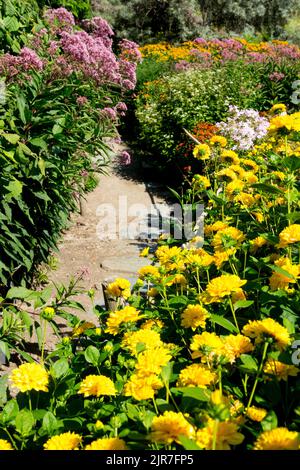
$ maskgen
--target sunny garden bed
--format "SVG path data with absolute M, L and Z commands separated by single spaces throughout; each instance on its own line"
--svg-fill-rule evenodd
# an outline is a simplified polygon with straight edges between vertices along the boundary
M 206 216 L 204 245 L 198 237 L 183 247 L 163 239 L 155 253 L 144 252 L 142 256 L 150 256 L 156 264 L 140 269 L 138 282 L 133 286 L 125 279 L 117 279 L 108 286 L 107 294 L 118 302 L 119 307 L 112 313 L 95 306 L 95 324 L 80 322 L 64 312 L 64 291 L 54 300 L 28 291 L 10 292 L 26 302 L 36 296 L 36 307 L 46 325 L 55 324 L 56 316 L 62 315 L 76 326 L 72 335 L 61 338 L 55 350 L 38 362 L 28 360 L 1 380 L 1 399 L 4 406 L 0 416 L 0 449 L 115 449 L 202 449 L 299 450 L 299 359 L 295 341 L 299 338 L 299 248 L 300 238 L 298 185 L 300 144 L 299 138 L 300 122 L 299 113 L 288 115 L 283 104 L 271 109 L 267 133 L 260 142 L 249 150 L 232 150 L 233 140 L 220 135 L 194 147 L 194 156 L 202 165 L 202 174 L 193 174 L 189 182 L 190 190 L 183 194 L 183 203 L 205 203 Z M 6 390 L 8 383 L 13 395 Z M 146 286 L 147 295 L 141 295 Z

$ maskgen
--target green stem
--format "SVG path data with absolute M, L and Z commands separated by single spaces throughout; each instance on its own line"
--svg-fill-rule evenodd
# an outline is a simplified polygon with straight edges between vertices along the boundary
M 232 313 L 234 319 L 235 325 L 237 329 L 239 334 L 240 334 L 240 330 L 239 327 L 235 313 L 231 298 L 229 298 L 229 302 Z
M 6 433 L 8 436 L 10 440 L 13 445 L 14 449 L 17 450 L 17 447 L 15 442 L 13 438 L 10 433 L 6 427 L 3 428 Z
M 259 378 L 263 368 L 264 363 L 266 356 L 269 343 L 265 342 L 264 347 L 262 358 L 258 371 L 256 377 L 251 393 L 246 409 L 246 410 L 250 407 L 256 390 Z
M 214 424 L 213 441 L 212 446 L 212 450 L 216 450 L 217 436 L 218 427 L 219 421 L 217 420 L 215 420 Z

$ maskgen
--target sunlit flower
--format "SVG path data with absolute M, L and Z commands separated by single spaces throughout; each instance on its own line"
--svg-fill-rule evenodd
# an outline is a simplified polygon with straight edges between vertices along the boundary
M 179 436 L 185 436 L 191 439 L 194 437 L 195 433 L 193 426 L 188 422 L 182 413 L 178 413 L 171 411 L 166 411 L 163 415 L 154 417 L 152 422 L 151 431 L 150 437 L 151 441 L 159 443 L 170 444 L 175 441 L 175 442 L 179 443 Z
M 137 355 L 137 346 L 140 345 L 145 347 L 145 349 L 150 349 L 158 347 L 163 347 L 163 343 L 161 340 L 159 333 L 153 330 L 141 329 L 134 332 L 129 332 L 125 334 L 122 342 L 122 346 L 130 351 L 132 355 Z
M 193 352 L 191 357 L 195 358 L 201 357 L 202 362 L 206 362 L 215 359 L 219 360 L 221 356 L 222 357 L 230 359 L 226 354 L 224 343 L 221 338 L 214 333 L 207 332 L 203 332 L 201 335 L 197 334 L 193 336 L 190 348 Z
M 215 234 L 211 243 L 212 246 L 214 247 L 215 251 L 224 251 L 224 249 L 228 243 L 228 242 L 232 242 L 234 241 L 236 243 L 231 243 L 235 247 L 239 247 L 244 240 L 245 240 L 245 236 L 242 231 L 234 227 L 228 227 L 224 229 L 219 231 Z
M 106 293 L 111 296 L 116 298 L 119 297 L 128 298 L 131 294 L 130 290 L 131 284 L 127 279 L 120 278 L 116 278 L 115 281 L 109 284 L 108 285 L 106 289 Z
M 106 322 L 106 329 L 105 331 L 113 335 L 119 334 L 121 323 L 132 323 L 136 322 L 143 317 L 137 309 L 131 306 L 127 306 L 122 309 L 109 313 L 109 316 Z
M 220 145 L 220 147 L 226 147 L 227 143 L 227 139 L 223 136 L 219 135 L 214 135 L 210 140 L 210 144 L 213 145 Z
M 281 271 L 276 271 L 274 270 L 269 280 L 271 290 L 283 289 L 287 290 L 290 283 L 295 284 L 300 274 L 300 265 L 296 265 L 292 264 L 289 258 L 280 258 L 275 261 L 275 265 L 281 269 Z
M 172 356 L 169 350 L 163 347 L 157 347 L 157 348 L 144 351 L 138 355 L 138 358 L 136 366 L 136 371 L 141 375 L 145 376 L 147 375 L 158 374 L 161 372 L 161 368 L 167 364 L 171 360 Z
M 232 150 L 223 150 L 221 153 L 221 159 L 222 161 L 234 164 L 239 164 L 240 162 L 240 160 L 237 153 Z
M 206 319 L 209 317 L 209 313 L 203 306 L 199 305 L 188 305 L 181 315 L 181 325 L 185 328 L 190 328 L 194 329 L 198 327 L 205 328 Z
M 279 235 L 279 239 L 280 241 L 278 245 L 279 248 L 283 248 L 288 246 L 288 245 L 300 242 L 300 224 L 292 224 L 284 229 Z
M 263 432 L 256 441 L 254 445 L 254 450 L 299 450 L 300 440 L 299 433 L 295 431 L 289 431 L 287 428 L 281 427 L 267 431 Z
M 211 152 L 210 147 L 206 144 L 199 144 L 194 147 L 193 154 L 194 157 L 199 160 L 206 160 L 210 158 Z
M 267 410 L 253 406 L 252 406 L 248 408 L 246 413 L 247 417 L 256 422 L 260 422 L 265 418 L 267 414 Z
M 49 375 L 43 366 L 39 364 L 35 363 L 27 363 L 20 366 L 12 371 L 9 377 L 11 381 L 13 387 L 18 388 L 21 392 L 25 392 L 33 390 L 48 392 Z
M 288 365 L 281 362 L 277 360 L 270 358 L 266 361 L 263 370 L 266 375 L 275 376 L 276 376 L 277 380 L 282 380 L 287 381 L 289 376 L 293 376 L 293 377 L 297 376 L 300 371 L 298 368 L 293 365 Z
M 101 450 L 127 450 L 127 448 L 124 440 L 116 437 L 112 437 L 114 438 L 101 438 L 91 442 L 90 444 L 85 447 L 85 450 L 90 450 L 94 451 Z
M 150 266 L 145 266 L 139 269 L 138 273 L 140 278 L 143 279 L 150 277 L 156 278 L 156 279 L 160 277 L 159 269 L 155 266 L 149 265 Z
M 288 330 L 273 319 L 271 318 L 265 318 L 267 319 L 250 321 L 244 326 L 243 331 L 242 331 L 244 335 L 255 339 L 256 345 L 265 341 L 266 337 L 270 337 L 274 339 L 276 345 L 279 350 L 283 350 L 290 344 L 291 340 Z
M 44 445 L 44 449 L 47 450 L 78 450 L 79 446 L 81 443 L 82 439 L 80 435 L 73 432 L 68 432 L 54 436 L 51 437 Z
M 147 375 L 136 373 L 130 377 L 129 381 L 125 384 L 124 391 L 124 395 L 132 397 L 136 400 L 140 401 L 141 400 L 146 400 L 154 398 L 155 392 L 163 387 L 163 383 L 155 373 Z
M 244 285 L 248 282 L 239 278 L 239 276 L 230 274 L 226 274 L 219 277 L 212 279 L 208 284 L 205 292 L 208 296 L 210 302 L 220 302 L 225 297 L 230 295 L 240 289 Z
M 0 451 L 5 451 L 14 450 L 11 444 L 7 440 L 1 439 L 0 440 Z
M 84 397 L 92 396 L 96 396 L 98 397 L 104 395 L 115 395 L 116 391 L 112 380 L 107 377 L 103 375 L 88 375 L 81 383 L 78 393 L 84 395 Z
M 231 446 L 235 446 L 241 444 L 244 439 L 244 435 L 238 432 L 238 426 L 236 423 L 229 421 L 223 421 L 213 420 L 212 418 L 208 418 L 206 426 L 203 428 L 198 430 L 196 434 L 196 442 L 198 446 L 204 449 L 209 450 L 230 450 Z M 213 446 L 215 441 L 215 447 Z
M 193 364 L 188 366 L 180 372 L 177 384 L 178 387 L 196 387 L 205 388 L 215 382 L 217 378 L 217 373 L 213 372 L 207 367 L 203 365 L 199 364 Z
M 250 339 L 240 334 L 234 335 L 231 334 L 225 337 L 224 338 L 224 346 L 226 353 L 226 354 L 229 358 L 230 356 L 231 362 L 234 362 L 241 354 L 245 354 L 250 352 L 253 351 L 254 347 L 251 342 Z

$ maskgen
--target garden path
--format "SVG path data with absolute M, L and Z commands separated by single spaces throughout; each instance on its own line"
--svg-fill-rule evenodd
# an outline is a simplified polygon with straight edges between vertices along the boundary
M 117 145 L 116 151 L 117 155 L 111 163 L 108 175 L 101 175 L 99 184 L 94 191 L 88 194 L 82 204 L 82 213 L 74 216 L 70 227 L 65 233 L 59 246 L 58 259 L 58 269 L 50 273 L 49 280 L 54 282 L 67 284 L 71 276 L 83 270 L 86 274 L 80 284 L 85 289 L 94 288 L 96 292 L 95 299 L 96 304 L 104 304 L 102 285 L 103 281 L 117 277 L 125 277 L 133 281 L 136 279 L 136 273 L 139 267 L 148 263 L 147 259 L 139 257 L 139 253 L 144 247 L 149 245 L 149 240 L 145 241 L 143 226 L 153 205 L 165 202 L 163 188 L 153 183 L 146 183 L 139 179 L 132 168 L 120 167 L 118 156 L 125 148 Z M 103 211 L 104 205 L 114 208 L 116 212 L 116 221 L 112 215 L 105 220 L 113 231 L 115 222 L 126 228 L 126 221 L 121 225 L 127 210 L 123 204 L 127 205 L 128 211 L 127 222 L 130 224 L 138 220 L 139 228 L 138 239 L 119 238 L 113 239 L 109 236 L 105 238 L 101 232 L 108 227 L 103 224 Z M 86 309 L 86 313 L 75 313 L 80 317 L 89 321 L 96 321 L 87 295 L 80 295 L 75 299 L 82 303 Z M 139 207 L 133 205 L 137 203 L 141 205 L 139 218 L 133 215 Z

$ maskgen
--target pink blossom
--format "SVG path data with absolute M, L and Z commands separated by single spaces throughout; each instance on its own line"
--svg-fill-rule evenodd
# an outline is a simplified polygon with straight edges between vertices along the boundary
M 105 107 L 101 112 L 104 116 L 114 121 L 117 117 L 117 113 L 115 109 L 110 107 Z
M 77 97 L 76 101 L 79 106 L 83 106 L 88 103 L 88 98 L 84 96 L 81 96 Z
M 73 27 L 75 24 L 75 20 L 73 15 L 66 9 L 62 7 L 55 9 L 47 9 L 44 15 L 44 19 L 49 23 L 55 33 L 63 31 L 72 31 Z
M 281 81 L 285 76 L 285 74 L 280 72 L 276 72 L 276 71 L 274 72 L 269 75 L 269 79 L 272 81 Z
M 123 151 L 120 156 L 120 162 L 121 164 L 126 166 L 131 164 L 131 158 L 130 154 L 126 151 Z

